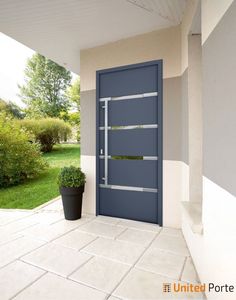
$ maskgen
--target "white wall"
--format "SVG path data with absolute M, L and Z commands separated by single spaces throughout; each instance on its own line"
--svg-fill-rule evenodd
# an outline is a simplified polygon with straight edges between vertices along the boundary
M 85 190 L 83 197 L 83 212 L 86 213 L 95 214 L 96 212 L 96 200 L 95 202 L 96 196 L 96 186 L 95 182 L 96 172 L 96 157 L 92 155 L 81 155 L 80 159 L 81 161 L 81 168 L 86 175 L 86 179 Z
M 202 202 L 202 58 L 201 35 L 189 35 L 188 42 L 188 87 L 188 121 L 189 131 L 189 200 L 193 202 Z
M 207 39 L 218 23 L 219 21 L 227 10 L 234 0 L 202 0 L 202 44 L 205 44 L 204 43 Z
M 236 198 L 216 184 L 210 180 L 204 177 L 203 182 L 203 225 L 204 231 L 203 235 L 193 233 L 187 220 L 183 218 L 182 229 L 199 276 L 202 283 L 207 283 L 212 282 L 221 285 L 227 284 L 236 286 L 236 224 L 235 220 L 236 204 Z M 236 299 L 236 291 L 233 293 L 207 293 L 207 299 L 220 300 Z
M 182 87 L 182 108 L 183 112 L 182 113 L 183 121 L 182 125 L 183 135 L 183 139 L 186 139 L 182 150 L 188 158 L 182 161 L 181 165 L 182 165 L 182 195 L 181 201 L 189 201 L 190 199 L 189 195 L 190 191 L 189 183 L 190 177 L 189 162 L 189 137 L 190 133 L 189 128 L 189 113 L 191 114 L 189 111 L 189 85 L 188 87 L 189 79 L 189 72 L 188 67 L 189 57 L 188 59 L 189 51 L 188 46 L 189 38 L 189 34 L 192 24 L 193 19 L 197 10 L 198 0 L 194 0 L 192 1 L 188 1 L 181 25 L 181 65 Z
M 236 29 L 235 25 L 236 13 L 236 2 L 226 1 L 202 0 L 202 24 L 203 90 L 203 205 L 202 212 L 203 234 L 196 234 L 191 230 L 189 222 L 184 214 L 182 221 L 182 229 L 189 248 L 201 282 L 206 283 L 212 282 L 216 284 L 232 284 L 236 287 L 236 192 L 235 184 L 236 164 L 235 155 L 236 151 L 235 138 L 235 130 L 236 126 L 235 115 L 236 108 L 235 101 L 235 90 L 236 62 L 235 58 L 236 48 Z M 236 299 L 236 291 L 232 293 L 208 293 L 207 298 L 214 300 Z
M 183 181 L 183 162 L 179 161 L 168 160 L 164 160 L 163 163 L 163 226 L 166 226 L 176 228 L 180 228 L 181 224 L 181 207 L 180 203 L 181 199 L 185 196 L 183 186 L 184 186 Z

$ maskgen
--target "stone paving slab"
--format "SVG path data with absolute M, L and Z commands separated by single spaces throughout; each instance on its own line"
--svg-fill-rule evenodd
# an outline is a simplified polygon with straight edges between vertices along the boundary
M 76 221 L 64 221 L 61 199 L 57 199 L 47 203 L 36 209 L 30 211 L 20 210 L 0 210 L 0 288 L 1 294 L 0 299 L 47 300 L 73 299 L 94 300 L 106 299 L 115 300 L 123 299 L 130 300 L 149 300 L 168 299 L 170 293 L 163 293 L 163 283 L 195 283 L 199 281 L 181 230 L 170 228 L 162 228 L 154 224 L 101 216 L 83 215 L 81 219 Z M 191 293 L 171 294 L 171 299 L 203 299 L 204 295 Z

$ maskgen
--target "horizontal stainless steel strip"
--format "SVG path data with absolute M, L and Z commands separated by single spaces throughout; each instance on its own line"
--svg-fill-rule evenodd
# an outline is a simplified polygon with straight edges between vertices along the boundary
M 100 184 L 99 186 L 102 188 L 114 189 L 119 190 L 136 191 L 144 192 L 148 192 L 157 193 L 158 191 L 158 189 L 148 188 L 138 187 L 124 186 L 114 185 L 110 185 Z
M 109 101 L 113 98 L 111 97 L 103 97 L 105 98 L 100 98 L 99 101 L 101 102 L 105 101 Z
M 156 96 L 158 95 L 158 92 L 151 92 L 147 93 L 139 94 L 130 95 L 115 97 L 108 97 L 100 98 L 99 100 L 100 102 L 108 100 L 107 101 L 115 100 L 113 101 L 120 100 L 124 100 L 133 99 L 149 97 Z
M 99 130 L 104 130 L 106 128 L 104 127 L 99 127 Z M 109 125 L 107 129 L 110 130 L 111 128 Z
M 108 130 L 122 130 L 139 129 L 143 129 L 154 128 L 158 128 L 158 124 L 148 124 L 146 125 L 137 125 L 121 126 L 108 126 Z M 106 128 L 102 126 L 98 128 L 100 129 L 98 130 L 103 130 Z
M 158 157 L 156 156 L 143 156 L 143 160 L 158 160 Z M 104 155 L 100 155 L 99 157 L 100 159 L 104 159 L 106 157 Z M 112 156 L 111 157 L 109 154 L 108 159 L 113 159 Z M 141 160 L 140 158 L 139 160 Z
M 143 156 L 143 160 L 158 160 L 158 156 Z

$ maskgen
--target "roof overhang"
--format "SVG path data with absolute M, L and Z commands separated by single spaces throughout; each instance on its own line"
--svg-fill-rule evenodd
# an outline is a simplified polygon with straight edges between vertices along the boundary
M 79 74 L 79 56 L 80 50 L 93 47 L 140 34 L 180 24 L 185 10 L 187 0 L 49 0 L 20 0 L 2 0 L 0 3 L 0 27 L 2 32 L 38 52 L 64 66 L 75 73 Z

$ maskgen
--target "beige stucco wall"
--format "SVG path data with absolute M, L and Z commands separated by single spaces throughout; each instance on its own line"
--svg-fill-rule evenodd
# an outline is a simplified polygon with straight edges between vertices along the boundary
M 95 48 L 82 50 L 80 54 L 81 66 L 81 109 L 82 113 L 81 118 L 82 128 L 81 139 L 82 143 L 81 148 L 81 163 L 82 167 L 89 175 L 85 195 L 86 210 L 91 213 L 95 213 L 95 122 L 87 112 L 89 106 L 95 107 L 96 104 L 94 91 L 96 87 L 96 70 L 131 64 L 153 60 L 163 59 L 164 91 L 164 152 L 163 175 L 163 207 L 164 205 L 163 217 L 165 226 L 177 227 L 181 227 L 181 215 L 180 202 L 183 197 L 182 187 L 183 167 L 181 149 L 182 129 L 181 103 L 181 26 L 177 26 L 141 35 L 100 46 Z M 86 140 L 89 135 L 89 144 Z
M 147 61 L 158 59 L 163 59 L 164 63 L 163 70 L 164 78 L 169 78 L 179 76 L 181 71 L 181 61 L 180 26 L 170 28 L 152 32 L 125 39 L 98 47 L 84 50 L 82 50 L 80 54 L 81 76 L 81 87 L 82 91 L 95 89 L 96 78 L 95 77 L 95 71 L 101 69 L 109 68 L 123 65 L 132 64 Z

